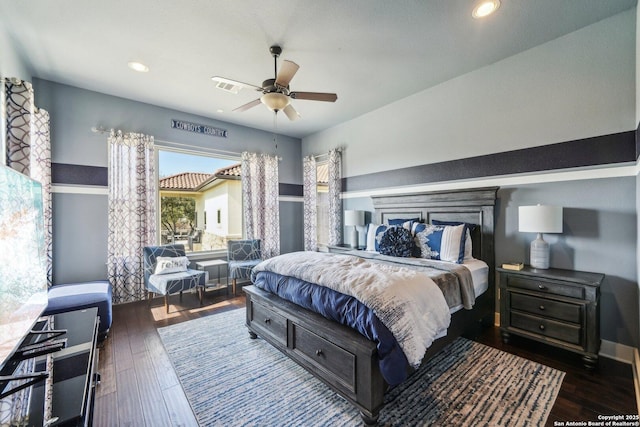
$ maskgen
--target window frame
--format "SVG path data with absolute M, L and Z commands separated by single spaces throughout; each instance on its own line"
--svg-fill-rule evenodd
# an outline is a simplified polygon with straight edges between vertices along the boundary
M 156 238 L 156 245 L 161 245 L 161 233 L 162 229 L 161 216 L 161 201 L 159 181 L 160 179 L 160 152 L 165 151 L 194 156 L 204 156 L 213 158 L 241 163 L 241 153 L 227 152 L 184 144 L 155 140 L 154 152 L 156 168 L 155 172 L 156 192 L 156 224 L 157 229 Z M 227 250 L 225 247 L 220 249 L 193 251 L 187 251 L 186 256 L 192 261 L 205 260 L 215 258 L 219 258 L 223 255 L 226 256 Z M 244 218 L 242 215 L 241 222 L 241 233 L 244 238 L 245 230 Z M 203 236 L 206 229 L 207 220 L 206 217 L 206 210 L 204 210 L 204 223 Z

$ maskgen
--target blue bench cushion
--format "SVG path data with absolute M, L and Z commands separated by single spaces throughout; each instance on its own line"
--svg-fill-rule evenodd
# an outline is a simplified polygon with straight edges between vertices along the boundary
M 100 318 L 100 322 L 98 330 L 100 338 L 104 339 L 108 332 L 112 323 L 112 292 L 110 283 L 107 281 L 95 281 L 87 282 L 55 285 L 48 290 L 48 305 L 43 314 L 44 315 L 50 315 L 68 311 L 79 310 L 92 307 L 97 307 Z

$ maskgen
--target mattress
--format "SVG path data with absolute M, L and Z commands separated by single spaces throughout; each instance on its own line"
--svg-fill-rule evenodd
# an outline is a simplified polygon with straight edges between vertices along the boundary
M 489 267 L 484 261 L 476 259 L 469 259 L 464 261 L 463 265 L 470 271 L 476 298 L 488 290 L 489 283 L 488 281 Z M 451 315 L 464 307 L 462 304 L 450 308 Z

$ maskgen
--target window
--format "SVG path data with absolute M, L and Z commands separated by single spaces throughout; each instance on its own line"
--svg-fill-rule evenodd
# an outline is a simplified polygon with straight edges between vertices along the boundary
M 158 184 L 160 244 L 177 243 L 184 244 L 186 252 L 214 251 L 226 249 L 228 240 L 242 238 L 243 234 L 240 165 L 239 159 L 213 157 L 206 154 L 188 153 L 159 148 L 158 153 L 158 163 L 159 179 Z M 217 220 L 215 224 L 211 221 L 207 221 L 207 212 L 216 212 Z

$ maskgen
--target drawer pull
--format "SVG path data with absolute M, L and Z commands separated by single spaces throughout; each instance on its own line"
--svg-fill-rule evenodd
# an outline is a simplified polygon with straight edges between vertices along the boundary
M 543 311 L 545 310 L 545 306 L 544 305 L 540 305 L 539 308 L 542 312 Z
M 545 330 L 545 325 L 541 325 L 543 324 L 539 325 L 539 329 L 543 331 Z
M 322 356 L 323 354 L 322 350 L 321 349 L 317 349 L 315 352 L 316 356 Z
M 267 324 L 270 324 L 271 320 L 270 318 L 265 318 L 264 322 Z
M 539 284 L 538 283 L 538 288 L 541 290 L 547 290 L 547 287 L 545 285 Z

